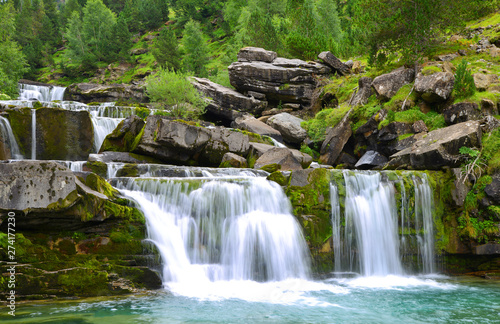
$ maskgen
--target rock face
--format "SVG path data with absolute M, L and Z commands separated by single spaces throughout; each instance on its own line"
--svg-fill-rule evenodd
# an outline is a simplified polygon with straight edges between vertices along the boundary
M 458 103 L 453 105 L 447 109 L 443 111 L 443 116 L 444 114 L 445 121 L 448 125 L 460 123 L 471 120 L 475 120 L 479 119 L 480 111 L 477 104 L 473 103 L 464 102 L 462 103 Z
M 264 94 L 268 101 L 298 103 L 306 105 L 310 104 L 316 84 L 315 76 L 325 75 L 331 73 L 331 69 L 327 66 L 319 63 L 311 62 L 307 62 L 296 59 L 275 58 L 272 62 L 268 62 L 270 57 L 266 57 L 266 61 L 254 61 L 259 56 L 251 54 L 252 61 L 245 60 L 232 63 L 228 68 L 231 85 L 235 87 L 239 92 L 244 92 L 251 91 Z M 245 57 L 249 57 L 247 53 L 238 56 Z
M 77 161 L 86 160 L 89 155 L 92 151 L 94 138 L 93 137 L 93 128 L 89 113 L 86 111 L 75 111 L 53 108 L 41 108 L 36 111 L 36 138 L 37 136 L 36 149 L 37 159 L 44 160 L 73 160 Z
M 328 128 L 325 140 L 322 145 L 320 152 L 321 155 L 319 161 L 324 164 L 333 165 L 339 156 L 348 140 L 352 134 L 352 130 L 350 126 L 350 110 L 336 126 L 332 128 Z
M 171 121 L 161 116 L 149 116 L 141 138 L 136 147 L 134 148 L 133 153 L 148 155 L 168 163 L 185 165 L 194 164 L 212 166 L 218 166 L 221 162 L 222 158 L 225 153 L 230 152 L 241 155 L 246 155 L 249 150 L 249 141 L 248 136 L 241 133 L 222 128 L 209 129 L 190 125 L 184 122 L 176 121 Z
M 339 74 L 339 75 L 344 76 L 350 74 L 350 67 L 343 63 L 329 51 L 324 51 L 326 52 L 321 52 L 318 56 L 318 58 L 324 62 Z
M 51 204 L 56 204 L 60 200 L 65 200 L 67 196 L 76 191 L 75 177 L 69 169 L 51 161 L 44 162 L 38 161 L 30 161 L 26 160 L 13 163 L 0 163 L 0 171 L 2 183 L 0 187 L 0 209 L 8 210 L 44 209 Z
M 357 106 L 364 105 L 366 104 L 373 93 L 372 85 L 373 79 L 368 77 L 363 77 L 359 79 L 358 84 L 358 88 L 359 88 L 357 92 L 353 98 L 350 104 L 353 107 Z
M 142 119 L 135 115 L 133 115 L 120 122 L 116 128 L 111 134 L 107 135 L 100 149 L 100 152 L 106 151 L 123 152 L 128 152 L 132 149 L 132 145 L 135 139 L 139 134 L 143 128 L 145 123 Z
M 132 100 L 138 102 L 145 102 L 146 98 L 143 89 L 137 86 L 120 84 L 106 85 L 87 83 L 76 83 L 78 84 L 73 84 L 68 87 L 65 92 L 65 100 L 81 101 L 85 103 L 94 102 L 111 102 L 115 101 Z
M 430 169 L 432 170 L 439 169 L 444 166 L 456 167 L 460 165 L 461 161 L 459 151 L 460 147 L 464 146 L 473 147 L 481 147 L 481 130 L 479 121 L 469 121 L 433 131 L 427 134 L 417 141 L 409 148 L 403 150 L 391 156 L 391 160 L 388 164 L 392 167 L 405 166 L 409 166 L 415 169 Z
M 302 167 L 300 163 L 293 155 L 291 151 L 285 148 L 272 148 L 264 153 L 264 154 L 255 161 L 254 168 L 259 169 L 267 165 L 275 164 L 279 165 L 281 170 L 302 170 Z
M 285 141 L 290 143 L 297 144 L 301 143 L 307 136 L 307 132 L 301 127 L 301 123 L 303 120 L 287 113 L 282 113 L 273 116 L 267 120 L 267 124 L 280 132 L 282 136 Z
M 372 85 L 379 99 L 384 100 L 390 100 L 398 91 L 403 85 L 413 82 L 415 77 L 415 73 L 414 69 L 406 69 L 402 67 L 391 72 L 387 74 L 381 75 L 374 79 Z
M 277 53 L 273 51 L 269 51 L 262 48 L 252 47 L 245 47 L 240 50 L 236 59 L 240 62 L 245 62 L 260 61 L 264 62 L 271 63 L 277 58 Z
M 210 99 L 206 108 L 207 112 L 217 117 L 233 121 L 244 112 L 260 115 L 267 106 L 267 102 L 255 99 L 254 97 L 245 96 L 234 90 L 217 84 L 207 79 L 192 77 L 191 82 L 196 89 Z
M 244 130 L 261 135 L 271 137 L 280 142 L 284 142 L 281 133 L 277 130 L 252 116 L 243 116 L 245 117 L 240 117 L 235 120 L 231 125 L 233 127 Z
M 450 96 L 452 92 L 454 84 L 455 79 L 453 74 L 448 72 L 438 72 L 431 75 L 424 76 L 423 74 L 419 73 L 415 80 L 415 91 L 420 94 L 422 98 L 427 102 L 432 103 L 446 101 Z

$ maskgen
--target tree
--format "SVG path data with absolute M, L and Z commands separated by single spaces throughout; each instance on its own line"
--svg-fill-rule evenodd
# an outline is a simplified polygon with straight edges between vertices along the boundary
M 421 57 L 432 48 L 438 38 L 443 31 L 463 26 L 466 17 L 470 17 L 468 10 L 470 0 L 359 0 L 360 14 L 355 17 L 359 28 L 364 27 L 366 31 L 365 44 L 371 48 L 371 62 L 384 61 L 376 58 L 380 55 L 383 56 L 387 54 L 396 52 L 401 54 L 403 61 L 408 64 L 413 64 Z
M 0 91 L 12 97 L 17 97 L 18 90 L 17 87 L 17 82 L 27 70 L 27 63 L 19 45 L 12 39 L 15 33 L 15 25 L 14 10 L 11 3 L 6 3 L 0 4 Z
M 170 71 L 167 69 L 160 69 L 156 74 L 148 76 L 145 83 L 146 93 L 152 101 L 160 104 L 174 116 L 179 117 L 197 117 L 204 113 L 204 109 L 206 105 L 200 94 L 189 81 L 185 73 Z
M 186 70 L 191 71 L 198 76 L 204 77 L 208 75 L 206 68 L 208 61 L 208 47 L 207 45 L 199 23 L 195 21 L 191 20 L 185 25 L 184 36 L 182 41 L 185 53 L 183 64 Z
M 119 60 L 124 61 L 129 57 L 129 53 L 132 46 L 131 36 L 132 36 L 129 30 L 125 19 L 122 15 L 117 20 L 116 24 L 113 25 L 111 32 L 112 43 L 110 45 L 110 51 L 113 60 Z
M 152 53 L 159 65 L 163 68 L 170 70 L 178 71 L 180 68 L 180 60 L 181 60 L 179 51 L 177 38 L 173 30 L 169 28 L 163 28 L 160 32 L 159 36 L 156 39 Z

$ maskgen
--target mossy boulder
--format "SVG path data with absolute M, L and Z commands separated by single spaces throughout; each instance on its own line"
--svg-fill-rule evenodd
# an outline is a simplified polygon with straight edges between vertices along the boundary
M 140 118 L 134 115 L 120 122 L 113 132 L 111 134 L 107 135 L 100 149 L 100 152 L 107 151 L 128 152 L 132 150 L 136 138 L 141 132 L 145 124 L 145 122 Z

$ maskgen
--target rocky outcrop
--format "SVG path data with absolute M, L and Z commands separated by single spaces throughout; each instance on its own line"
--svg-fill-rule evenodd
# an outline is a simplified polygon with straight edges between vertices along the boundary
M 279 131 L 285 141 L 290 143 L 297 144 L 301 143 L 307 136 L 307 132 L 301 127 L 301 123 L 303 120 L 288 113 L 282 113 L 275 115 L 268 119 L 267 124 L 273 128 Z
M 460 123 L 471 120 L 475 120 L 479 119 L 480 113 L 479 106 L 475 103 L 464 102 L 458 103 L 453 105 L 447 109 L 443 111 L 443 115 L 445 119 L 445 121 L 448 125 Z
M 373 93 L 372 85 L 373 79 L 368 77 L 363 77 L 359 79 L 358 84 L 358 90 L 354 96 L 350 104 L 352 107 L 365 105 L 366 104 Z
M 429 75 L 424 75 L 421 73 L 418 74 L 415 80 L 415 90 L 422 98 L 424 100 L 429 103 L 433 103 L 445 101 L 449 98 L 452 92 L 454 84 L 455 79 L 453 74 L 448 72 L 439 72 Z
M 133 101 L 138 102 L 145 102 L 147 98 L 146 97 L 143 88 L 137 86 L 121 84 L 104 85 L 89 83 L 76 83 L 66 88 L 64 100 L 69 100 L 78 101 L 86 103 L 93 102 Z
M 329 51 L 324 51 L 326 52 L 321 52 L 318 56 L 319 59 L 329 66 L 341 76 L 344 76 L 350 74 L 350 67 L 343 63 Z
M 416 169 L 427 169 L 434 170 L 439 169 L 445 166 L 456 167 L 460 165 L 461 161 L 459 150 L 462 146 L 475 147 L 481 147 L 481 137 L 482 133 L 479 121 L 469 121 L 430 132 L 417 141 L 409 148 L 403 150 L 391 156 L 389 163 L 389 167 L 410 167 Z
M 107 151 L 124 152 L 128 152 L 132 150 L 134 141 L 144 127 L 145 123 L 142 119 L 135 115 L 132 115 L 119 123 L 115 129 L 111 134 L 107 135 L 102 145 L 101 144 L 100 152 Z
M 247 115 L 242 117 L 237 118 L 231 125 L 232 127 L 248 131 L 263 136 L 267 136 L 271 137 L 280 142 L 283 142 L 283 138 L 280 132 L 276 129 L 257 119 L 252 116 Z
M 326 133 L 326 137 L 321 147 L 320 153 L 321 155 L 319 161 L 324 164 L 334 165 L 342 150 L 352 134 L 352 128 L 351 130 L 349 115 L 350 117 L 350 110 L 337 125 L 333 127 L 328 128 Z
M 296 59 L 288 59 L 277 57 L 272 62 L 260 61 L 254 61 L 259 55 L 249 53 L 252 51 L 248 51 L 239 57 L 251 57 L 252 61 L 245 60 L 232 63 L 228 68 L 231 85 L 241 92 L 251 91 L 264 94 L 268 101 L 297 103 L 309 105 L 316 87 L 316 81 L 315 77 L 331 73 L 331 69 L 327 66 L 316 62 L 307 62 Z
M 264 62 L 271 63 L 277 58 L 277 53 L 273 51 L 269 51 L 262 48 L 252 47 L 247 47 L 240 49 L 237 58 L 238 62 L 245 62 L 260 61 Z
M 220 127 L 210 129 L 202 127 L 194 126 L 182 121 L 171 121 L 161 116 L 149 116 L 146 121 L 146 125 L 142 133 L 141 137 L 133 151 L 135 153 L 151 156 L 164 162 L 168 163 L 184 165 L 199 165 L 216 166 L 220 165 L 222 158 L 225 153 L 230 152 L 240 155 L 246 155 L 249 150 L 249 138 L 245 134 Z
M 56 108 L 40 108 L 36 110 L 36 158 L 42 160 L 86 160 L 93 148 L 93 128 L 89 113 L 86 111 L 73 111 Z M 20 108 L 18 109 L 8 109 L 8 118 L 22 155 L 26 158 L 31 158 L 32 148 L 32 109 L 26 108 Z
M 257 169 L 264 168 L 262 167 L 273 165 L 279 166 L 278 169 L 283 170 L 302 170 L 302 167 L 300 163 L 294 156 L 291 151 L 286 148 L 276 148 L 276 147 L 267 151 L 260 157 L 255 161 L 254 168 Z
M 398 91 L 403 85 L 413 82 L 415 77 L 415 73 L 414 69 L 406 68 L 402 67 L 391 72 L 387 74 L 381 75 L 377 77 L 373 80 L 372 86 L 376 93 L 378 98 L 385 101 L 390 100 Z
M 215 83 L 207 79 L 193 77 L 191 80 L 191 84 L 201 93 L 208 98 L 208 104 L 206 108 L 207 113 L 220 118 L 233 121 L 238 117 L 242 116 L 242 113 L 249 113 L 259 115 L 267 106 L 267 101 L 262 101 L 250 96 L 245 96 L 234 90 Z

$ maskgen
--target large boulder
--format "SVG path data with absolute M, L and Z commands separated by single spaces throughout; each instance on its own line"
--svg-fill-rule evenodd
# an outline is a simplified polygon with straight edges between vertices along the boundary
M 238 62 L 245 62 L 260 61 L 264 62 L 271 63 L 277 58 L 277 53 L 273 51 L 269 51 L 262 48 L 252 47 L 247 47 L 240 49 L 237 58 Z
M 278 130 L 257 119 L 252 116 L 243 116 L 236 119 L 231 125 L 232 127 L 258 134 L 262 136 L 267 136 L 271 137 L 280 142 L 284 142 L 281 134 Z
M 448 125 L 460 123 L 471 120 L 475 120 L 479 119 L 481 111 L 476 103 L 463 102 L 459 103 L 453 105 L 447 109 L 443 110 L 443 114 L 445 121 Z
M 107 151 L 124 152 L 128 152 L 132 150 L 134 141 L 144 127 L 145 123 L 142 119 L 135 115 L 133 115 L 120 122 L 113 132 L 107 135 L 102 145 L 101 144 L 100 152 Z
M 482 73 L 474 73 L 473 76 L 475 86 L 479 91 L 483 91 L 487 90 L 490 85 L 494 83 L 498 82 L 499 78 L 498 75 L 494 74 Z
M 257 143 L 251 142 L 250 145 L 250 154 L 255 157 L 258 158 L 268 151 L 277 147 L 270 145 L 261 143 Z M 296 149 L 289 149 L 294 157 L 299 161 L 303 168 L 306 168 L 311 164 L 313 160 L 311 156 Z
M 222 167 L 242 168 L 247 168 L 247 160 L 243 157 L 233 153 L 229 152 L 225 153 L 221 161 L 221 163 L 219 167 L 224 168 Z
M 459 150 L 462 146 L 475 147 L 481 147 L 481 137 L 482 133 L 479 120 L 466 122 L 439 129 L 428 133 L 415 142 L 412 146 L 401 151 L 391 156 L 390 167 L 398 167 L 405 166 L 417 169 L 439 169 L 445 166 L 456 167 L 462 162 Z
M 398 91 L 403 85 L 409 84 L 413 81 L 415 77 L 415 73 L 414 69 L 407 68 L 401 67 L 389 73 L 381 75 L 377 77 L 373 80 L 372 86 L 376 93 L 378 98 L 385 101 L 390 100 Z
M 301 143 L 307 136 L 307 132 L 301 127 L 301 123 L 303 120 L 288 113 L 282 113 L 275 115 L 268 119 L 267 124 L 280 132 L 282 136 L 285 141 L 290 143 L 297 144 Z
M 448 72 L 439 72 L 429 75 L 424 75 L 421 73 L 418 74 L 415 80 L 415 91 L 421 95 L 422 99 L 427 102 L 432 103 L 446 101 L 450 96 L 452 92 L 454 84 L 455 79 L 453 74 Z
M 377 151 L 370 150 L 365 153 L 358 161 L 355 165 L 355 168 L 360 169 L 371 169 L 375 167 L 379 167 L 384 165 L 387 163 L 388 159 Z
M 300 163 L 294 156 L 290 150 L 286 148 L 276 148 L 276 147 L 267 151 L 260 157 L 255 161 L 254 168 L 259 169 L 266 166 L 273 165 L 279 165 L 279 169 L 284 170 L 302 170 L 302 167 Z
M 126 101 L 145 102 L 147 98 L 146 97 L 143 88 L 133 85 L 118 84 L 106 85 L 87 83 L 79 83 L 68 86 L 64 95 L 65 100 L 69 100 L 78 101 L 86 103 L 93 102 L 103 102 Z
M 372 85 L 373 79 L 368 77 L 363 77 L 359 79 L 358 84 L 358 90 L 354 96 L 350 104 L 352 107 L 365 105 L 366 104 L 373 93 Z
M 164 162 L 180 165 L 199 165 L 216 166 L 220 165 L 222 158 L 225 153 L 230 152 L 241 155 L 246 155 L 249 150 L 249 141 L 248 136 L 240 132 L 218 127 L 212 129 L 191 125 L 182 121 L 172 121 L 162 116 L 149 116 L 146 121 L 146 125 L 139 141 L 132 151 L 135 153 L 151 156 Z
M 191 82 L 196 89 L 204 95 L 209 98 L 208 104 L 206 108 L 207 112 L 217 117 L 233 121 L 238 117 L 242 115 L 242 112 L 250 113 L 259 115 L 267 106 L 267 102 L 255 99 L 254 97 L 249 96 L 245 96 L 234 90 L 215 83 L 207 79 L 192 77 Z
M 246 62 L 242 61 L 232 63 L 228 68 L 231 85 L 241 92 L 251 91 L 264 94 L 268 100 L 277 102 L 281 101 L 307 105 L 311 102 L 316 85 L 316 76 L 331 74 L 331 69 L 327 66 L 320 63 L 312 62 L 307 62 L 296 59 L 287 59 L 278 57 L 271 62 L 259 61 Z
M 339 74 L 339 75 L 344 76 L 350 74 L 350 67 L 343 63 L 329 51 L 324 51 L 326 52 L 321 52 L 318 56 L 319 59 L 329 66 Z
M 346 114 L 343 118 L 335 127 L 331 127 L 327 129 L 325 141 L 323 143 L 321 147 L 320 153 L 320 157 L 319 161 L 324 164 L 334 165 L 342 150 L 352 134 L 352 130 L 350 125 L 350 121 L 349 117 L 352 110 Z

